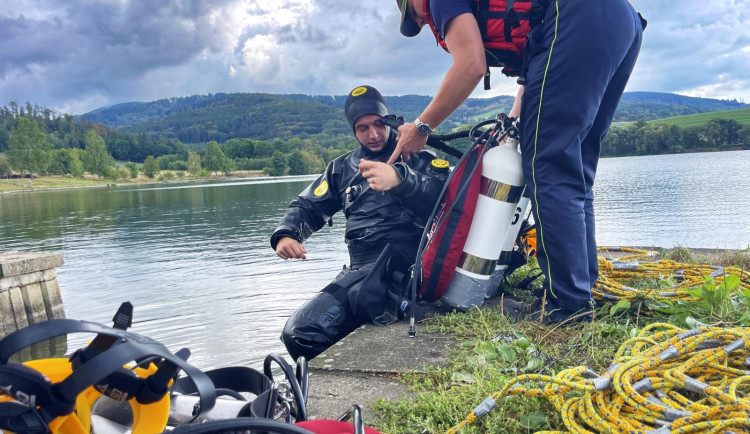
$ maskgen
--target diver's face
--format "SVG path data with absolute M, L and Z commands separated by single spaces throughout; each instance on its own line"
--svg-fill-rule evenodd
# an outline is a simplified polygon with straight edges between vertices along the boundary
M 368 115 L 363 115 L 356 120 L 354 126 L 355 135 L 361 144 L 374 152 L 378 152 L 384 148 L 387 140 L 387 127 L 382 124 L 380 115 L 370 114 Z

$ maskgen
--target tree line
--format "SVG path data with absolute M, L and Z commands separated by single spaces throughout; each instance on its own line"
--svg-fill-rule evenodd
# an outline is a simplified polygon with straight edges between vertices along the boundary
M 231 139 L 221 144 L 215 141 L 208 142 L 205 147 L 195 146 L 191 149 L 179 140 L 160 137 L 153 138 L 144 133 L 132 134 L 106 128 L 97 123 L 60 114 L 48 109 L 27 103 L 23 105 L 12 102 L 7 106 L 0 107 L 0 154 L 0 177 L 6 177 L 14 172 L 22 174 L 83 176 L 84 172 L 110 179 L 136 178 L 141 172 L 149 178 L 154 178 L 162 171 L 170 171 L 163 174 L 167 178 L 187 173 L 193 176 L 206 176 L 212 173 L 227 173 L 238 170 L 261 170 L 270 175 L 321 173 L 332 159 L 353 148 L 356 142 L 352 137 L 329 141 L 323 146 L 314 138 L 302 139 L 295 137 L 287 140 L 275 139 L 271 140 Z M 115 160 L 127 162 L 124 167 L 116 165 Z M 140 169 L 136 163 L 142 163 Z
M 605 157 L 664 154 L 690 152 L 717 151 L 736 149 L 750 149 L 750 124 L 743 124 L 736 120 L 716 118 L 711 120 L 702 126 L 690 127 L 682 127 L 654 122 L 638 121 L 626 127 L 614 127 L 610 129 L 602 144 L 601 155 Z
M 166 178 L 188 174 L 196 176 L 245 170 L 261 170 L 272 176 L 288 174 L 294 175 L 320 173 L 331 160 L 357 146 L 356 141 L 350 133 L 327 139 L 322 143 L 315 137 L 262 140 L 247 138 L 233 138 L 223 142 L 209 141 L 205 146 L 185 144 L 174 138 L 152 137 L 144 132 L 133 134 L 107 128 L 97 123 L 27 103 L 23 105 L 12 102 L 7 106 L 0 107 L 0 153 L 0 177 L 6 177 L 12 173 L 45 175 L 50 174 L 81 176 L 86 172 L 107 179 L 137 178 L 140 172 L 149 178 L 158 176 Z M 625 127 L 613 127 L 604 140 L 601 151 L 602 156 L 625 156 L 739 149 L 750 149 L 750 125 L 731 119 L 714 119 L 699 127 L 682 127 L 641 120 Z M 453 146 L 463 150 L 471 144 L 455 142 Z M 115 160 L 128 163 L 116 165 Z

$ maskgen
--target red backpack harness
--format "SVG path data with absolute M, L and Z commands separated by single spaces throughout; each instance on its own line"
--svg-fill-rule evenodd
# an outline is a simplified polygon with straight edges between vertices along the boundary
M 487 70 L 484 81 L 485 90 L 490 89 L 490 67 L 502 67 L 502 73 L 510 77 L 519 77 L 519 84 L 523 84 L 524 77 L 523 56 L 527 36 L 532 27 L 532 10 L 539 2 L 535 0 L 474 0 L 472 6 L 484 43 Z M 438 43 L 448 53 L 444 38 L 440 33 L 429 12 L 429 0 L 423 0 L 423 10 L 426 20 Z

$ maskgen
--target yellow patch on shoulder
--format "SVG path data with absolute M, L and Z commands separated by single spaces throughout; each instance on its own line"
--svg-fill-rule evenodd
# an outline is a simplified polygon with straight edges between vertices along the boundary
M 315 196 L 321 196 L 325 194 L 328 190 L 328 185 L 326 180 L 323 180 L 319 186 L 315 188 L 314 193 Z
M 433 159 L 431 163 L 433 167 L 440 169 L 448 168 L 449 166 L 449 162 L 445 160 L 441 159 Z
M 367 92 L 367 88 L 363 86 L 362 86 L 355 88 L 351 93 L 352 96 L 359 96 Z

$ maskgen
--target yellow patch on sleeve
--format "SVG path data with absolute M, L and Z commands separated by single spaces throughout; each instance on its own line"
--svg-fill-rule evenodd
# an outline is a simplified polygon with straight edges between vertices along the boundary
M 323 180 L 319 186 L 315 188 L 314 193 L 315 196 L 323 196 L 328 190 L 328 185 L 326 180 Z
M 449 166 L 449 162 L 445 160 L 441 159 L 433 159 L 431 163 L 433 167 L 440 169 L 448 168 Z

